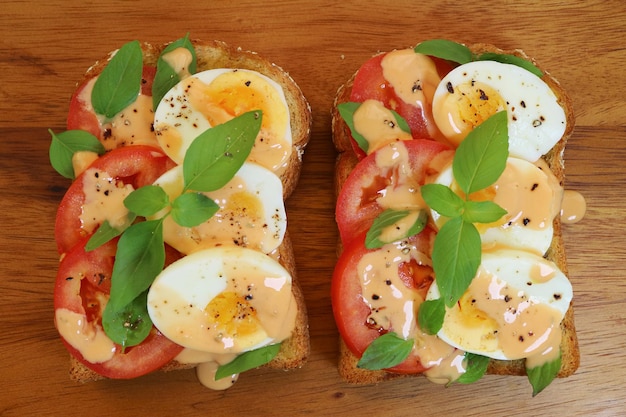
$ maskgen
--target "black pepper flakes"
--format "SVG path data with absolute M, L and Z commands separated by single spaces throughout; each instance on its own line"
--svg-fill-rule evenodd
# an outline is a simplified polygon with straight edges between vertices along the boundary
M 528 218 L 524 218 L 523 221 L 523 225 L 526 226 L 530 223 L 530 219 Z
M 448 82 L 446 85 L 447 90 L 450 94 L 454 94 L 454 89 L 451 83 L 452 82 Z
M 531 188 L 531 191 L 534 191 L 539 185 L 538 183 L 534 183 Z

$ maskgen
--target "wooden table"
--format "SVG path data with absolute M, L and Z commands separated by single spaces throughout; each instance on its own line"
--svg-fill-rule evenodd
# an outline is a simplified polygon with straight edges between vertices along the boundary
M 229 2 L 177 1 L 98 1 L 51 0 L 44 2 L 1 0 L 0 5 L 0 212 L 2 216 L 0 243 L 0 416 L 147 415 L 449 415 L 617 415 L 626 413 L 626 246 L 626 123 L 626 48 L 626 4 L 622 0 L 565 2 L 553 0 L 461 2 L 353 1 Z M 299 271 L 309 311 L 312 354 L 305 368 L 292 372 L 250 371 L 232 389 L 213 393 L 199 384 L 192 370 L 166 374 L 158 373 L 132 381 L 105 381 L 81 385 L 68 380 L 66 352 L 53 325 L 52 293 L 57 263 L 53 233 L 55 209 L 69 183 L 51 169 L 47 155 L 50 138 L 47 129 L 63 130 L 70 94 L 88 65 L 133 38 L 164 43 L 189 33 L 196 38 L 217 39 L 258 52 L 288 70 L 310 100 L 314 113 L 313 136 L 305 156 L 300 186 L 287 205 Z M 578 124 L 566 152 L 567 187 L 582 192 L 589 203 L 586 219 L 564 228 L 570 272 L 575 291 L 576 321 L 582 356 L 580 368 L 574 376 L 556 382 L 534 399 L 526 378 L 488 376 L 474 385 L 444 388 L 417 377 L 371 386 L 351 386 L 342 382 L 336 373 L 337 335 L 330 309 L 329 290 L 336 238 L 332 189 L 334 151 L 330 141 L 330 108 L 336 88 L 376 51 L 409 46 L 427 38 L 450 38 L 469 43 L 484 41 L 506 48 L 521 47 L 560 80 L 573 98 Z

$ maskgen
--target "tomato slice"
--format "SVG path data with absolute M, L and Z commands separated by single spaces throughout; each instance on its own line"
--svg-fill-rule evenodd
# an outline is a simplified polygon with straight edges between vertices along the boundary
M 407 141 L 399 142 L 406 147 L 409 161 L 408 166 L 401 166 L 397 165 L 382 167 L 377 163 L 377 159 L 381 152 L 387 152 L 387 147 L 396 145 L 392 144 L 382 148 L 362 159 L 351 172 L 344 183 L 337 199 L 336 210 L 336 220 L 341 240 L 345 246 L 356 236 L 365 231 L 371 226 L 372 222 L 384 209 L 377 200 L 388 186 L 397 186 L 401 181 L 400 176 L 406 176 L 416 185 L 422 185 L 428 176 L 433 174 L 434 166 L 438 163 L 436 157 L 444 151 L 452 152 L 448 146 L 432 140 L 420 139 L 414 139 Z M 398 164 L 402 163 L 398 159 Z
M 331 298 L 334 317 L 340 334 L 350 351 L 360 358 L 367 347 L 385 331 L 372 327 L 366 323 L 370 312 L 370 308 L 363 300 L 361 285 L 361 280 L 357 272 L 357 264 L 366 253 L 375 251 L 364 248 L 365 234 L 361 234 L 345 247 L 334 269 L 331 287 Z M 398 264 L 398 274 L 406 286 L 417 291 L 424 299 L 433 279 L 433 273 L 430 267 L 418 265 L 416 261 Z M 432 228 L 427 227 L 420 233 L 408 239 L 410 244 L 415 246 L 421 253 L 429 253 L 435 232 Z M 420 373 L 426 369 L 421 363 L 417 355 L 413 353 L 403 362 L 387 371 L 399 373 Z
M 404 102 L 396 93 L 394 89 L 385 78 L 383 72 L 382 62 L 387 53 L 383 53 L 372 57 L 362 65 L 356 74 L 351 92 L 350 101 L 357 102 L 362 102 L 368 99 L 373 99 L 382 102 L 386 107 L 395 111 L 405 119 L 410 127 L 413 138 L 418 139 L 442 139 L 441 134 L 429 134 L 429 126 L 434 127 L 434 121 L 426 114 L 426 110 L 414 104 Z M 431 57 L 441 78 L 453 69 L 454 65 L 447 61 Z M 363 158 L 364 154 L 353 139 L 353 148 L 358 155 Z
M 99 121 L 94 111 L 90 101 L 85 101 L 86 88 L 91 88 L 90 85 L 94 78 L 85 81 L 74 93 L 71 97 L 66 125 L 68 130 L 78 129 L 86 131 L 92 134 L 104 144 L 107 131 Z M 143 66 L 140 95 L 152 97 L 152 86 L 157 67 L 151 66 Z
M 136 189 L 142 186 L 151 184 L 160 176 L 175 165 L 165 154 L 158 149 L 148 146 L 136 145 L 114 149 L 95 160 L 90 166 L 107 173 L 117 180 L 117 185 L 123 185 L 130 184 Z M 59 254 L 65 253 L 85 237 L 94 231 L 86 231 L 80 218 L 85 198 L 83 187 L 85 175 L 90 175 L 88 170 L 79 175 L 68 189 L 61 202 L 57 211 L 55 227 L 55 237 Z
M 86 238 L 61 260 L 56 280 L 54 296 L 55 322 L 59 328 L 58 318 L 64 311 L 78 314 L 72 317 L 83 317 L 84 329 L 88 329 L 93 333 L 102 332 L 102 313 L 106 305 L 110 288 L 110 281 L 117 244 L 117 240 L 113 240 L 92 251 L 85 252 L 84 247 Z M 153 328 L 149 336 L 139 345 L 122 350 L 121 346 L 115 345 L 113 356 L 106 361 L 95 363 L 87 360 L 81 351 L 86 352 L 97 348 L 98 339 L 89 339 L 88 345 L 75 346 L 61 335 L 64 344 L 69 352 L 88 368 L 105 377 L 119 379 L 135 378 L 158 369 L 173 359 L 182 351 L 183 347 L 174 343 Z

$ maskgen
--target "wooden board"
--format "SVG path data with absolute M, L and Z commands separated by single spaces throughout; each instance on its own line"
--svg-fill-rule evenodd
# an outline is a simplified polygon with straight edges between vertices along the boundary
M 2 215 L 0 243 L 0 416 L 148 415 L 416 415 L 616 415 L 626 413 L 626 392 L 622 386 L 626 373 L 626 203 L 626 127 L 626 77 L 625 69 L 626 4 L 621 0 L 564 2 L 555 0 L 460 2 L 439 1 L 427 2 L 394 1 L 342 2 L 293 0 L 289 2 L 99 1 L 52 0 L 39 2 L 1 0 L 0 7 L 0 211 Z M 312 351 L 308 366 L 295 372 L 250 371 L 228 391 L 212 392 L 198 384 L 193 370 L 147 376 L 134 381 L 105 381 L 81 385 L 68 380 L 66 354 L 53 325 L 52 294 L 57 262 L 53 233 L 55 209 L 68 184 L 49 165 L 47 153 L 50 139 L 47 129 L 63 130 L 70 95 L 84 71 L 96 60 L 133 38 L 157 43 L 173 40 L 189 32 L 194 38 L 217 39 L 255 51 L 288 70 L 310 100 L 314 113 L 313 137 L 306 152 L 300 185 L 287 206 L 299 269 L 309 310 Z M 336 88 L 376 51 L 410 46 L 429 38 L 449 38 L 468 43 L 483 42 L 525 50 L 561 81 L 573 98 L 578 124 L 566 152 L 567 188 L 583 192 L 589 205 L 586 219 L 564 229 L 571 276 L 575 291 L 576 319 L 582 356 L 581 365 L 575 376 L 554 382 L 546 391 L 533 399 L 526 378 L 489 376 L 474 385 L 444 388 L 417 377 L 371 386 L 351 386 L 342 382 L 336 373 L 337 332 L 332 319 L 329 296 L 330 278 L 334 266 L 336 237 L 332 185 L 335 152 L 330 141 L 330 108 Z

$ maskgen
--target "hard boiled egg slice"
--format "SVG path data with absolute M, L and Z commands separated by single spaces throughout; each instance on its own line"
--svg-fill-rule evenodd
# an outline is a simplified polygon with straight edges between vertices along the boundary
M 472 129 L 499 111 L 506 110 L 508 114 L 509 147 L 510 155 L 534 162 L 552 148 L 562 136 L 565 131 L 567 123 L 566 116 L 555 95 L 547 84 L 537 76 L 518 66 L 491 61 L 476 61 L 459 66 L 445 76 L 436 89 L 433 100 L 433 115 L 438 128 L 454 144 L 459 144 Z
M 504 172 L 496 182 L 490 188 L 471 194 L 470 199 L 477 201 L 489 200 L 494 202 L 508 212 L 502 218 L 495 222 L 487 224 L 475 224 L 481 236 L 481 240 L 484 247 L 504 246 L 528 250 L 541 255 L 545 254 L 550 246 L 553 236 L 553 221 L 560 211 L 560 204 L 563 190 L 558 181 L 549 168 L 544 163 L 534 164 L 520 158 L 508 158 Z M 461 191 L 453 178 L 453 172 L 451 164 L 435 178 L 434 182 L 451 187 L 457 194 L 462 195 Z M 436 224 L 441 225 L 444 221 L 438 213 L 431 209 L 431 214 Z
M 449 344 L 465 351 L 482 355 L 501 360 L 516 359 L 553 354 L 559 347 L 561 331 L 559 326 L 572 300 L 572 287 L 568 279 L 555 264 L 538 255 L 516 250 L 504 249 L 482 254 L 482 261 L 477 274 L 466 292 L 455 306 L 446 310 L 444 321 L 438 336 Z M 427 299 L 436 299 L 440 297 L 436 279 L 427 293 Z
M 289 111 L 282 87 L 277 83 L 266 76 L 255 71 L 239 69 L 212 69 L 195 74 L 182 80 L 165 95 L 155 110 L 154 119 L 154 127 L 160 145 L 168 156 L 178 164 L 183 162 L 186 151 L 193 140 L 210 127 L 223 123 L 246 112 L 259 109 L 263 111 L 262 126 L 249 159 L 279 174 L 285 169 L 292 149 L 292 141 Z
M 182 346 L 199 351 L 221 354 L 240 353 L 284 340 L 290 335 L 295 323 L 297 306 L 291 290 L 292 278 L 288 271 L 269 256 L 253 250 L 234 246 L 225 246 L 203 250 L 184 257 L 169 265 L 157 276 L 148 293 L 148 312 L 155 326 L 169 339 Z
M 282 192 L 282 183 L 277 175 L 257 164 L 246 162 L 229 182 L 220 190 L 204 193 L 216 202 L 220 207 L 217 213 L 207 221 L 195 227 L 184 227 L 177 224 L 170 215 L 165 218 L 163 224 L 164 241 L 183 254 L 189 254 L 205 248 L 224 245 L 235 245 L 258 250 L 267 253 L 274 251 L 282 243 L 287 227 L 287 221 Z M 162 175 L 155 183 L 164 189 L 172 202 L 181 193 L 184 187 L 183 168 L 179 165 Z M 156 218 L 162 217 L 165 213 L 157 213 Z

